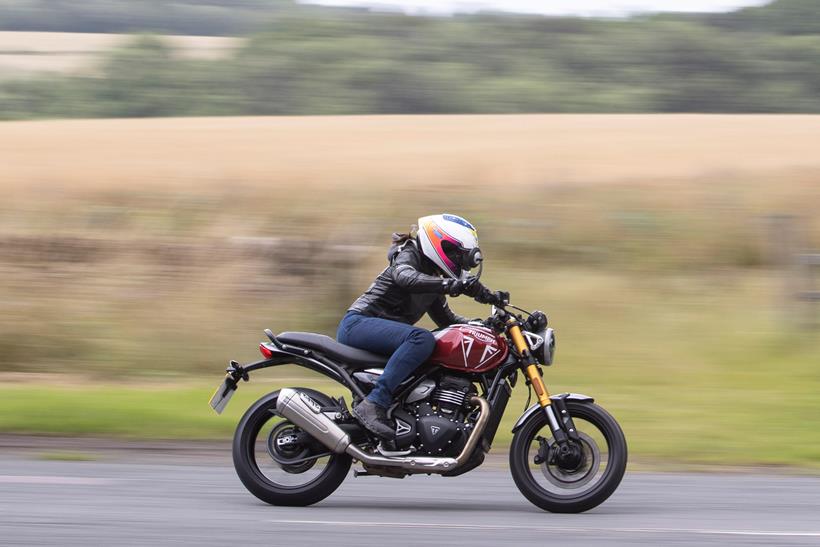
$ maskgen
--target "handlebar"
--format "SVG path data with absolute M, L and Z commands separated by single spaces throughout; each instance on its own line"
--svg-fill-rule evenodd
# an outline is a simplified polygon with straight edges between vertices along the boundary
M 531 312 L 509 303 L 508 297 L 501 305 L 493 305 L 491 315 L 485 323 L 488 326 L 498 331 L 503 331 L 506 326 L 507 319 L 512 316 L 518 320 L 526 330 L 539 330 L 546 327 L 548 323 L 548 319 L 544 313 L 538 310 Z M 521 312 L 524 315 L 516 315 L 508 310 L 507 307 Z

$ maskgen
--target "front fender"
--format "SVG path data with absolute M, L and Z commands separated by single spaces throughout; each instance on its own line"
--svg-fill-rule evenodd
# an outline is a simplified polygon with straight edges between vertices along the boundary
M 527 409 L 517 421 L 512 429 L 513 433 L 517 432 L 531 416 L 541 411 L 541 407 L 539 403 L 536 403 Z M 567 394 L 561 394 L 550 397 L 551 401 L 557 398 L 563 398 L 568 401 L 573 401 L 583 403 L 593 403 L 595 398 L 577 393 L 569 393 Z

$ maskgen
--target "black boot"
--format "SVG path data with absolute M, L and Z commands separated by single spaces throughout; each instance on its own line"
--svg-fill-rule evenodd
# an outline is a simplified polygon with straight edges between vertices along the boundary
M 395 428 L 388 419 L 384 408 L 366 399 L 365 399 L 352 408 L 351 412 L 365 428 L 381 438 L 386 439 L 394 439 L 395 435 Z

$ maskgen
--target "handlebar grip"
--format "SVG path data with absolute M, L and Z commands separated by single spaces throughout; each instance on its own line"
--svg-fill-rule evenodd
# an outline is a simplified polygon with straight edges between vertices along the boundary
M 506 305 L 510 303 L 510 295 L 509 291 L 500 291 L 499 290 L 498 295 L 503 304 Z

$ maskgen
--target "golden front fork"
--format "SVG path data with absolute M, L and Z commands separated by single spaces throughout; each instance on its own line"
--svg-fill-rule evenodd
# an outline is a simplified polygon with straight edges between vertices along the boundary
M 519 326 L 517 324 L 510 326 L 509 331 L 510 335 L 519 353 L 528 360 L 529 364 L 526 368 L 526 373 L 528 378 L 536 393 L 539 403 L 543 409 L 551 404 L 549 392 L 543 382 L 536 364 L 529 352 L 529 349 Z

